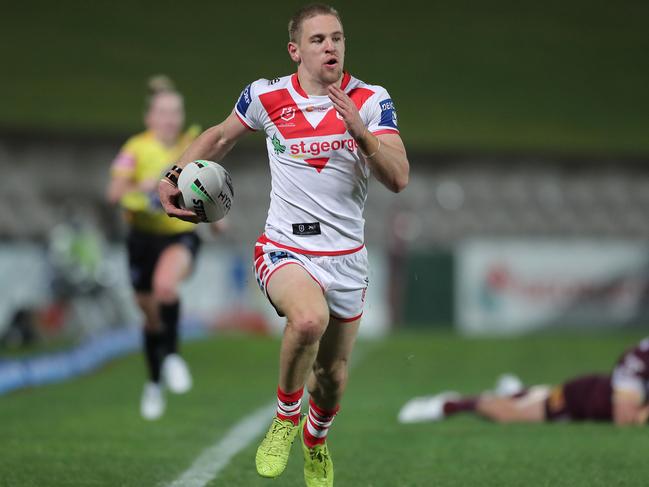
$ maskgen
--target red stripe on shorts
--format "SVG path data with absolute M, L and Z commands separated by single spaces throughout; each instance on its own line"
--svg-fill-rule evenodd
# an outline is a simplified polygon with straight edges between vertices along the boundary
M 363 314 L 363 312 L 360 313 L 360 314 L 354 317 L 350 318 L 342 318 L 332 315 L 331 316 L 331 317 L 340 321 L 344 323 L 347 323 L 355 321 L 361 318 Z
M 277 247 L 297 253 L 305 255 L 322 256 L 336 256 L 352 254 L 357 252 L 364 248 L 364 243 L 355 248 L 345 250 L 335 251 L 317 251 L 297 248 L 281 244 L 273 241 L 267 238 L 265 234 L 263 234 L 259 237 L 258 242 L 263 244 L 267 244 L 269 243 Z

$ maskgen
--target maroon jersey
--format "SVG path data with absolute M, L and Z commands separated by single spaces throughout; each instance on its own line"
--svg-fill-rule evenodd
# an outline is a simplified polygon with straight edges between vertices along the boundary
M 611 375 L 588 375 L 575 378 L 566 382 L 562 386 L 564 402 L 564 407 L 557 419 L 569 419 L 575 421 L 589 420 L 600 421 L 610 421 L 612 418 L 612 396 Z
M 546 403 L 546 411 L 548 420 L 555 420 L 566 419 L 578 421 L 583 420 L 612 421 L 612 397 L 614 389 L 623 389 L 637 391 L 645 401 L 649 384 L 649 338 L 645 338 L 637 345 L 625 351 L 617 362 L 611 375 L 590 375 L 577 377 L 566 382 L 554 391 Z

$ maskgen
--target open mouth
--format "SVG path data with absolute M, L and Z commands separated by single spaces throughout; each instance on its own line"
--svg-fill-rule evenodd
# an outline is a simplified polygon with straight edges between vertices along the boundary
M 338 63 L 337 59 L 333 58 L 329 60 L 325 63 L 325 65 L 330 66 L 336 66 Z

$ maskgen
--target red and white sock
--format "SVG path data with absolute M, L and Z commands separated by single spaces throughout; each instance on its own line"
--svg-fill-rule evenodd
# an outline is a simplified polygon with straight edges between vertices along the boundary
M 307 421 L 305 422 L 303 434 L 304 442 L 308 448 L 312 448 L 317 445 L 322 444 L 326 441 L 326 436 L 335 416 L 339 409 L 338 405 L 335 409 L 329 410 L 325 410 L 317 406 L 314 402 L 312 398 L 309 398 L 309 411 Z
M 277 396 L 278 403 L 276 415 L 280 420 L 288 420 L 292 421 L 294 425 L 298 425 L 300 420 L 301 406 L 301 400 L 303 393 L 303 388 L 290 394 L 284 393 L 278 385 Z

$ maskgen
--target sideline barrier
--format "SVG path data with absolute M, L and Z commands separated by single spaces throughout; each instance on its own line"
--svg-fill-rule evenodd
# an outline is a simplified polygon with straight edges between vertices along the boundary
M 16 390 L 65 381 L 93 371 L 109 361 L 139 349 L 141 342 L 141 330 L 137 328 L 129 328 L 109 331 L 90 338 L 83 343 L 69 350 L 26 358 L 0 360 L 0 396 Z M 201 324 L 195 321 L 181 323 L 182 340 L 195 340 L 207 336 L 208 332 Z

